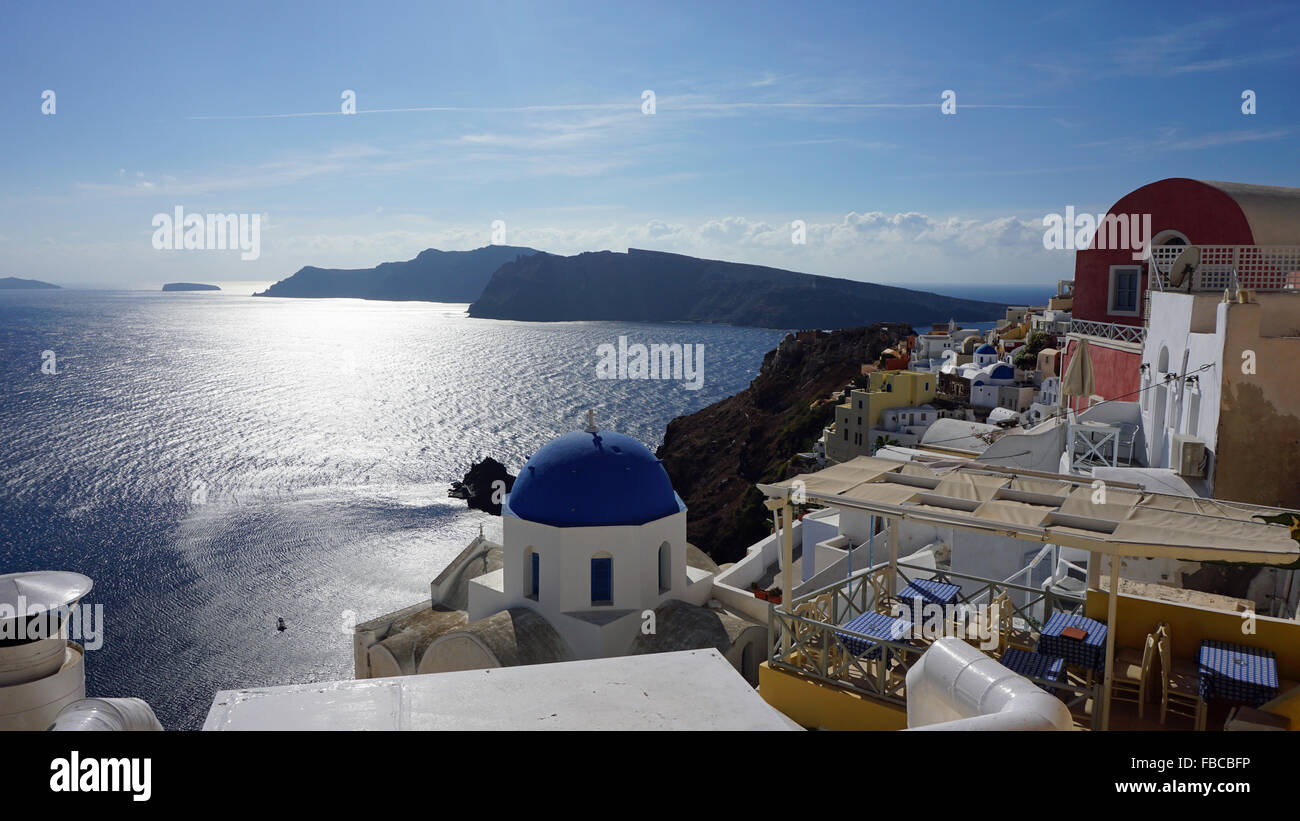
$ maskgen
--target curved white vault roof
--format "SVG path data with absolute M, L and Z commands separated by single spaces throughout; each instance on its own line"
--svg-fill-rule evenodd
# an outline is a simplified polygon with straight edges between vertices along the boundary
M 1204 184 L 1216 188 L 1234 199 L 1245 216 L 1257 245 L 1291 245 L 1300 244 L 1300 188 L 1281 187 L 1218 181 L 1198 180 Z

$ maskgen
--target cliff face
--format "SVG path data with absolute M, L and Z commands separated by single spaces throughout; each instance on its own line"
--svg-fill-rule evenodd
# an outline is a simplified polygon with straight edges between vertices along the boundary
M 787 336 L 776 349 L 766 355 L 758 375 L 744 391 L 670 423 L 658 452 L 676 490 L 688 507 L 688 539 L 719 563 L 736 561 L 744 555 L 745 548 L 769 534 L 771 519 L 755 483 L 779 481 L 796 473 L 791 460 L 797 452 L 809 451 L 825 425 L 833 421 L 833 403 L 812 404 L 846 385 L 859 372 L 862 364 L 876 360 L 896 339 L 911 332 L 910 326 L 892 323 L 827 332 L 809 332 Z
M 957 320 L 976 321 L 1002 317 L 1004 305 L 948 297 L 920 291 L 757 266 L 633 249 L 624 254 L 609 252 L 585 253 L 568 257 L 539 253 L 500 266 L 469 311 L 470 316 L 528 321 L 608 320 L 645 322 L 688 321 L 775 328 L 842 328 L 873 322 L 894 321 L 916 324 Z
M 355 298 L 404 301 L 471 302 L 478 299 L 494 271 L 505 263 L 537 252 L 525 247 L 490 245 L 470 251 L 425 250 L 412 260 L 383 263 L 371 269 L 324 269 L 308 266 L 254 296 L 326 298 Z

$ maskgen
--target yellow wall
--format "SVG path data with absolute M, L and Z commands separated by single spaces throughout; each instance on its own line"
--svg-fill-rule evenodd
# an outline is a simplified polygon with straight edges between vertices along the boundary
M 869 388 L 865 410 L 867 411 L 864 427 L 879 426 L 883 411 L 890 408 L 916 406 L 931 402 L 936 398 L 937 386 L 937 375 L 932 373 L 907 371 L 878 371 L 870 375 Z M 850 404 L 852 408 L 857 408 L 850 395 Z M 887 384 L 891 387 L 889 391 L 884 390 Z
M 1245 646 L 1272 650 L 1276 655 L 1279 678 L 1300 681 L 1300 622 L 1256 615 L 1254 622 L 1254 634 L 1242 634 L 1244 619 L 1236 613 L 1121 594 L 1117 609 L 1116 647 L 1142 648 L 1147 635 L 1162 621 L 1169 624 L 1173 658 L 1196 662 L 1201 639 L 1221 640 Z M 1089 590 L 1085 614 L 1090 618 L 1105 622 L 1108 614 L 1108 593 Z
M 1260 710 L 1287 718 L 1290 722 L 1290 730 L 1300 730 L 1300 685 L 1284 693 L 1275 699 L 1260 706 Z
M 1214 463 L 1214 498 L 1295 509 L 1300 507 L 1300 486 L 1295 479 L 1295 466 L 1300 459 L 1300 382 L 1296 377 L 1295 363 L 1300 354 L 1300 341 L 1294 337 L 1296 324 L 1300 322 L 1300 294 L 1263 294 L 1268 304 L 1234 304 L 1227 306 L 1228 319 L 1224 342 L 1220 405 Z M 1255 365 L 1253 373 L 1243 373 L 1243 352 L 1252 351 Z M 1200 376 L 1202 382 L 1218 375 L 1211 371 Z M 1272 325 L 1280 321 L 1283 327 L 1264 329 L 1264 322 Z
M 835 412 L 835 436 L 827 441 L 827 456 L 837 461 L 846 461 L 857 455 L 870 455 L 873 444 L 869 436 L 870 428 L 880 426 L 882 414 L 886 409 L 922 405 L 935 400 L 938 376 L 932 373 L 901 371 L 876 371 L 869 374 L 868 390 L 854 390 L 850 392 L 848 401 L 837 406 Z M 863 437 L 861 442 L 856 441 L 859 434 Z M 892 389 L 888 391 L 883 389 L 888 384 Z M 860 417 L 861 427 L 856 424 Z M 860 400 L 863 408 L 857 407 Z
M 906 712 L 904 708 L 872 700 L 860 695 L 795 674 L 770 668 L 765 661 L 759 669 L 759 694 L 772 706 L 802 726 L 832 730 L 899 730 L 907 727 Z

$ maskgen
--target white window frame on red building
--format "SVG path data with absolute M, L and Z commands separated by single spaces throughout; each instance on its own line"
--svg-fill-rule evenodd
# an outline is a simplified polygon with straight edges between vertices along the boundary
M 1107 307 L 1108 314 L 1116 316 L 1140 316 L 1142 311 L 1142 278 L 1144 267 L 1140 264 L 1111 265 L 1109 269 L 1109 287 Z M 1122 271 L 1131 272 L 1135 275 L 1134 292 L 1134 307 L 1131 311 L 1116 307 L 1117 283 L 1117 274 Z

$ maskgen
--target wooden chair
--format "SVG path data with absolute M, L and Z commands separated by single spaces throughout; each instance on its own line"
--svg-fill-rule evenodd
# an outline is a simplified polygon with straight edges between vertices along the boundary
M 1157 637 L 1155 632 L 1147 635 L 1143 651 L 1139 651 L 1134 648 L 1121 648 L 1116 655 L 1113 675 L 1112 692 L 1112 701 L 1136 702 L 1139 719 L 1143 716 L 1144 708 L 1147 698 L 1147 683 L 1155 660 Z
M 810 605 L 813 615 L 808 617 L 829 623 L 834 623 L 832 609 L 834 592 L 826 592 L 805 603 L 805 606 Z
M 991 606 L 980 608 L 972 608 L 963 616 L 946 621 L 944 635 L 959 638 L 971 645 L 984 649 L 985 637 L 992 636 L 998 643 L 997 651 L 1001 649 L 1001 636 L 996 607 Z M 954 615 L 963 613 L 959 608 Z
M 1015 648 L 1031 651 L 1035 651 L 1035 644 L 1032 634 L 1029 630 L 1015 627 L 1015 611 L 1007 592 L 1003 591 L 992 601 L 998 626 L 999 638 L 999 652 L 1003 651 L 1008 648 Z
M 868 575 L 873 595 L 873 612 L 892 616 L 901 602 L 892 593 L 888 588 L 885 573 L 876 572 Z
M 832 639 L 830 648 L 821 646 L 820 638 L 825 635 L 820 627 L 800 621 L 794 621 L 794 637 L 807 661 L 815 668 L 821 669 L 823 654 L 826 654 L 826 670 L 831 674 L 838 668 L 840 661 L 839 647 Z M 801 603 L 794 608 L 793 615 L 815 622 L 832 625 L 834 624 L 830 614 L 833 593 L 826 593 L 813 599 Z
M 1171 654 L 1171 641 L 1167 623 L 1161 623 L 1156 630 L 1156 642 L 1161 665 L 1162 697 L 1160 723 L 1165 725 L 1168 712 L 1193 719 L 1195 730 L 1204 730 L 1207 706 L 1199 694 L 1199 666 L 1185 662 L 1173 662 Z

